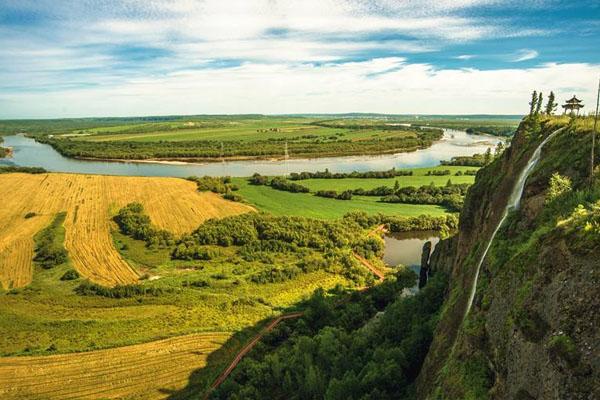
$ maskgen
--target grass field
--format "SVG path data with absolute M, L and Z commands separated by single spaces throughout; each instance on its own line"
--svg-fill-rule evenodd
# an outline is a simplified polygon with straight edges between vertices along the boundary
M 111 234 L 111 213 L 128 203 L 134 201 L 142 202 L 155 225 L 178 234 L 191 231 L 208 218 L 232 215 L 252 210 L 248 206 L 227 201 L 212 193 L 198 193 L 193 183 L 180 179 L 94 176 L 63 174 L 2 174 L 0 178 L 0 187 L 6 188 L 3 198 L 3 206 L 0 210 L 0 282 L 5 288 L 25 286 L 32 278 L 33 236 L 50 223 L 55 214 L 62 211 L 68 212 L 65 224 L 66 234 L 65 245 L 74 267 L 84 276 L 95 282 L 107 285 L 131 283 L 137 281 L 139 275 L 119 254 L 113 245 Z M 27 213 L 35 213 L 32 218 L 24 218 Z
M 293 193 L 276 190 L 267 186 L 258 186 L 249 184 L 247 178 L 233 178 L 233 182 L 240 187 L 238 192 L 248 203 L 263 211 L 278 215 L 295 215 L 329 219 L 338 218 L 351 211 L 364 211 L 368 213 L 380 213 L 388 215 L 418 216 L 423 214 L 440 215 L 447 212 L 443 207 L 435 205 L 388 203 L 379 202 L 379 196 L 353 196 L 352 200 L 346 201 L 315 196 L 311 193 Z M 466 167 L 443 167 L 413 169 L 414 175 L 382 179 L 362 179 L 356 178 L 334 179 L 312 179 L 293 181 L 308 187 L 313 192 L 319 190 L 335 190 L 339 192 L 344 190 L 361 188 L 370 189 L 380 186 L 388 186 L 393 187 L 397 179 L 401 187 L 429 185 L 432 181 L 437 186 L 445 185 L 449 179 L 454 183 L 473 183 L 475 176 L 455 176 L 455 172 L 477 169 Z M 429 170 L 451 170 L 451 175 L 445 176 L 425 176 Z

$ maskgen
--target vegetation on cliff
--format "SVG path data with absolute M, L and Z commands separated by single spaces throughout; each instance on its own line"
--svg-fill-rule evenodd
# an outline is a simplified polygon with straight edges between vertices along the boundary
M 539 94 L 530 117 L 524 120 L 508 151 L 503 156 L 481 171 L 467 198 L 464 211 L 461 216 L 459 236 L 450 247 L 444 247 L 451 255 L 435 255 L 433 259 L 448 260 L 432 267 L 454 272 L 450 279 L 450 291 L 432 347 L 419 380 L 419 397 L 429 396 L 440 399 L 533 398 L 597 397 L 599 389 L 592 384 L 600 375 L 592 360 L 599 355 L 588 344 L 599 339 L 592 327 L 598 323 L 593 310 L 600 305 L 593 298 L 597 297 L 598 262 L 592 255 L 600 249 L 599 209 L 600 189 L 598 182 L 589 186 L 589 164 L 591 137 L 591 119 L 541 116 Z M 462 324 L 466 298 L 474 269 L 494 225 L 516 175 L 513 171 L 521 169 L 541 140 L 559 127 L 566 128 L 545 145 L 540 160 L 527 181 L 519 209 L 512 211 L 498 233 L 483 264 L 473 308 Z M 488 223 L 478 224 L 482 215 L 488 215 Z

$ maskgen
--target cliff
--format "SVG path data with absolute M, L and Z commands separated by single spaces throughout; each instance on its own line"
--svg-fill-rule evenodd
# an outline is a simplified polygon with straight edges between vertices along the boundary
M 509 148 L 490 165 L 480 171 L 474 185 L 467 196 L 457 235 L 438 244 L 430 259 L 431 272 L 444 271 L 450 274 L 450 289 L 432 344 L 417 381 L 417 398 L 454 399 L 577 399 L 600 398 L 599 377 L 600 370 L 599 297 L 600 259 L 600 190 L 597 184 L 593 189 L 588 185 L 591 120 L 582 118 L 576 121 L 561 118 L 527 119 L 522 122 Z M 518 177 L 541 142 L 560 127 L 565 127 L 542 148 L 541 157 L 525 184 L 519 208 L 510 212 L 497 234 L 482 265 L 472 308 L 465 317 L 477 265 L 488 242 L 501 219 Z

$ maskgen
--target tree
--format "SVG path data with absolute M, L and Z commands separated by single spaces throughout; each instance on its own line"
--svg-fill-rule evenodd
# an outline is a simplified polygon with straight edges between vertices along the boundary
M 530 102 L 529 101 L 530 109 L 529 115 L 531 116 L 533 115 L 536 108 L 538 99 L 537 92 L 535 89 L 532 93 L 532 98 Z
M 488 148 L 485 153 L 484 158 L 484 165 L 488 165 L 492 160 L 491 148 L 488 147 Z
M 536 104 L 535 115 L 539 115 L 540 113 L 543 101 L 543 96 L 541 91 L 538 95 L 538 99 Z
M 504 144 L 501 140 L 497 145 L 495 149 L 495 156 L 500 156 L 504 150 Z
M 554 91 L 551 91 L 548 97 L 548 99 L 547 103 L 545 107 L 545 114 L 549 115 L 553 115 L 553 114 L 556 109 L 558 104 L 555 101 L 555 96 L 553 92 Z
M 396 180 L 394 186 L 394 192 L 396 192 L 400 189 L 400 185 L 398 180 Z

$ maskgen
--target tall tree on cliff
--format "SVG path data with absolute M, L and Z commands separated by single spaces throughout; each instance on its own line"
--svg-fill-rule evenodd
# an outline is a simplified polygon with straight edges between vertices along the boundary
M 545 114 L 549 115 L 553 115 L 553 114 L 556 109 L 558 105 L 555 101 L 555 96 L 552 90 L 549 95 L 547 103 L 545 107 Z
M 529 101 L 530 109 L 529 115 L 531 116 L 533 115 L 536 108 L 538 98 L 536 89 L 532 93 L 532 98 L 530 102 Z
M 541 91 L 538 95 L 538 99 L 536 105 L 535 114 L 538 115 L 540 114 L 541 109 L 543 101 L 543 96 Z

